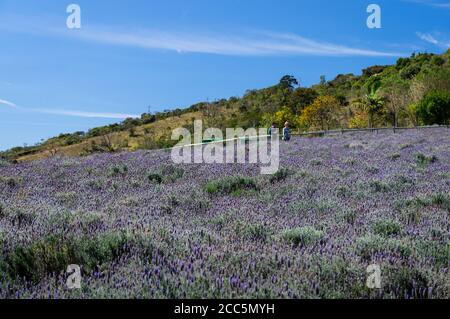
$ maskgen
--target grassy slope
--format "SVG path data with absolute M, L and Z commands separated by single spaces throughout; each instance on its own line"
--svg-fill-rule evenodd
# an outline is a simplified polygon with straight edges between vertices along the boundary
M 178 117 L 172 117 L 149 124 L 138 126 L 135 129 L 135 136 L 130 136 L 129 131 L 123 131 L 110 133 L 111 142 L 117 145 L 125 143 L 129 146 L 124 147 L 129 150 L 136 150 L 146 137 L 145 129 L 151 129 L 153 137 L 159 137 L 164 135 L 168 128 L 174 128 L 189 124 L 193 118 L 200 118 L 203 116 L 198 112 L 184 114 Z M 56 154 L 68 156 L 80 156 L 92 142 L 101 143 L 102 139 L 102 136 L 96 137 L 90 138 L 78 144 L 60 147 L 56 146 Z M 51 149 L 45 149 L 33 154 L 21 156 L 16 159 L 20 162 L 36 160 L 52 156 Z
M 262 119 L 262 114 L 272 114 L 285 106 L 293 110 L 296 117 L 305 106 L 301 103 L 306 99 L 299 94 L 300 90 L 288 91 L 282 89 L 279 85 L 263 89 L 249 91 L 241 98 L 232 98 L 211 103 L 200 103 L 195 107 L 182 110 L 179 116 L 171 116 L 149 124 L 141 125 L 132 125 L 135 133 L 131 137 L 130 130 L 123 128 L 119 131 L 106 134 L 102 133 L 95 137 L 85 137 L 71 145 L 66 145 L 65 137 L 57 137 L 50 139 L 43 144 L 0 153 L 0 157 L 5 157 L 19 162 L 36 160 L 49 157 L 55 154 L 69 156 L 79 156 L 87 153 L 93 142 L 100 144 L 107 134 L 116 150 L 131 151 L 141 148 L 160 148 L 162 144 L 154 143 L 159 139 L 170 140 L 171 130 L 177 127 L 191 125 L 193 118 L 213 119 L 209 126 L 222 127 L 235 127 L 263 126 Z M 375 93 L 383 90 L 384 86 L 390 86 L 388 79 L 398 76 L 404 79 L 408 85 L 428 72 L 432 72 L 437 69 L 450 71 L 450 50 L 441 55 L 417 55 L 408 59 L 400 59 L 395 66 L 373 66 L 363 70 L 363 75 L 357 76 L 352 74 L 340 75 L 323 85 L 314 85 L 311 90 L 321 95 L 333 95 L 339 97 L 344 105 L 368 93 Z M 438 66 L 432 61 L 437 58 L 443 59 L 443 64 Z M 208 113 L 207 107 L 214 108 L 213 113 Z M 152 142 L 151 146 L 146 145 L 146 140 Z M 347 114 L 353 111 L 348 107 Z

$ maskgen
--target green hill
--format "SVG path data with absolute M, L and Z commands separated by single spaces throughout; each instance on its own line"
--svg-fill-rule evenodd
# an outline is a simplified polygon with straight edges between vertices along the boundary
M 0 157 L 14 161 L 26 161 L 39 159 L 56 155 L 81 156 L 97 152 L 106 152 L 129 151 L 140 149 L 155 149 L 173 146 L 175 142 L 170 140 L 172 129 L 181 126 L 192 129 L 193 119 L 203 119 L 205 126 L 222 128 L 231 127 L 266 127 L 273 123 L 282 128 L 284 121 L 289 121 L 294 129 L 304 131 L 322 129 L 391 126 L 414 126 L 422 124 L 448 124 L 450 117 L 450 50 L 441 55 L 424 53 L 414 54 L 409 58 L 400 58 L 395 65 L 369 67 L 363 70 L 361 75 L 347 74 L 339 74 L 335 79 L 328 81 L 322 76 L 319 84 L 308 88 L 299 86 L 298 80 L 291 76 L 285 76 L 274 86 L 258 90 L 249 90 L 241 97 L 233 97 L 212 102 L 202 102 L 185 109 L 179 109 L 151 114 L 144 114 L 138 119 L 127 119 L 121 123 L 91 129 L 87 132 L 77 132 L 70 134 L 62 134 L 37 145 L 26 147 L 17 147 L 1 153 Z

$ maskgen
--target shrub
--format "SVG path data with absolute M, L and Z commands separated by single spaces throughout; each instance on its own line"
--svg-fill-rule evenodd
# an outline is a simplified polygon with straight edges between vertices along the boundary
M 436 206 L 442 209 L 447 210 L 450 214 L 450 194 L 440 193 L 436 193 L 432 195 L 431 196 L 430 201 L 432 205 Z
M 406 222 L 408 224 L 418 224 L 421 220 L 421 211 L 417 209 L 413 209 L 409 208 L 402 213 L 402 217 L 405 223 Z
M 389 191 L 390 188 L 388 184 L 382 181 L 376 180 L 370 182 L 369 185 L 374 192 L 385 192 Z
M 284 180 L 291 174 L 290 170 L 284 168 L 280 168 L 276 173 L 271 176 L 270 177 L 270 182 L 273 183 L 279 182 Z
M 379 219 L 374 222 L 374 223 L 372 227 L 374 233 L 379 235 L 386 236 L 396 235 L 400 233 L 402 229 L 402 225 L 396 221 L 388 219 Z
M 9 162 L 3 159 L 0 159 L 0 167 L 5 167 L 9 165 Z
M 372 256 L 379 253 L 398 254 L 402 257 L 406 258 L 410 256 L 412 253 L 411 249 L 401 241 L 392 239 L 386 239 L 377 235 L 368 235 L 358 239 L 356 243 L 356 251 L 359 256 L 366 260 L 370 260 Z
M 336 188 L 336 192 L 338 197 L 346 198 L 350 196 L 351 194 L 351 193 L 350 189 L 346 186 L 345 185 L 341 185 Z
M 153 183 L 161 184 L 163 180 L 163 178 L 160 174 L 156 173 L 150 173 L 148 176 L 148 180 Z
M 6 211 L 3 203 L 0 202 L 0 219 L 4 218 L 6 215 Z
M 269 232 L 264 225 L 257 223 L 255 224 L 239 224 L 237 227 L 236 232 L 244 237 L 244 238 L 257 241 L 266 241 L 269 235 Z
M 122 166 L 114 166 L 111 170 L 111 176 L 116 176 L 120 175 L 121 176 L 125 176 L 128 172 L 128 166 L 124 165 L 120 165 Z
M 397 153 L 392 153 L 394 154 L 391 154 L 387 157 L 393 161 L 395 161 L 400 158 L 401 158 L 401 154 Z
M 166 165 L 162 167 L 161 171 L 161 175 L 164 176 L 165 179 L 172 182 L 183 177 L 185 172 L 183 168 L 177 167 L 173 165 Z
M 55 194 L 55 197 L 60 204 L 63 205 L 72 205 L 77 200 L 78 194 L 75 192 L 59 192 Z
M 427 94 L 420 102 L 418 106 L 418 114 L 420 118 L 425 124 L 430 125 L 437 124 L 441 124 L 445 125 L 449 123 L 450 115 L 450 92 L 445 92 L 434 91 Z
M 450 257 L 450 243 L 442 243 L 435 241 L 422 241 L 417 244 L 417 248 L 418 254 L 427 260 L 433 260 L 436 267 L 440 267 L 444 268 L 448 266 L 449 261 Z
M 323 164 L 323 162 L 319 159 L 314 159 L 310 161 L 310 164 L 313 166 L 319 166 Z
M 354 225 L 356 221 L 357 217 L 357 211 L 353 210 L 347 210 L 342 213 L 342 218 L 348 223 L 352 225 Z
M 207 193 L 212 194 L 226 194 L 226 195 L 230 194 L 235 193 L 242 190 L 257 190 L 259 189 L 254 179 L 248 177 L 238 176 L 232 176 L 230 177 L 226 177 L 211 181 L 206 184 L 205 189 Z
M 209 199 L 202 194 L 204 193 L 199 193 L 193 192 L 191 196 L 187 197 L 185 200 L 185 205 L 188 209 L 196 212 L 197 213 L 203 213 L 207 211 L 211 205 L 211 203 Z
M 406 267 L 391 267 L 384 272 L 387 273 L 387 277 L 384 281 L 386 284 L 384 288 L 386 291 L 395 293 L 395 297 L 400 298 L 427 298 L 428 296 L 429 280 L 427 276 L 424 272 L 419 269 Z
M 282 235 L 283 239 L 291 243 L 296 246 L 306 246 L 314 244 L 324 239 L 324 233 L 312 227 L 302 227 L 284 231 Z
M 6 177 L 0 176 L 0 182 L 2 182 L 6 184 L 9 188 L 14 188 L 18 186 L 19 184 L 19 180 L 13 177 Z
M 28 246 L 19 246 L 7 254 L 1 270 L 7 273 L 13 278 L 25 278 L 36 282 L 42 279 L 46 275 L 50 273 L 63 273 L 69 264 L 78 264 L 83 266 L 83 270 L 87 273 L 91 272 L 97 267 L 118 257 L 126 248 L 126 244 L 130 243 L 131 239 L 127 236 L 121 233 L 106 233 L 93 238 L 86 237 L 66 239 L 55 236 L 48 236 Z
M 421 153 L 419 153 L 415 155 L 416 161 L 417 164 L 421 166 L 425 166 L 425 165 L 434 163 L 438 161 L 438 159 L 437 157 L 433 155 L 431 156 L 427 156 Z
M 148 175 L 148 179 L 152 182 L 155 183 L 160 184 L 164 182 L 174 182 L 178 179 L 182 178 L 184 175 L 184 169 L 171 165 L 165 165 L 157 172 L 153 172 Z

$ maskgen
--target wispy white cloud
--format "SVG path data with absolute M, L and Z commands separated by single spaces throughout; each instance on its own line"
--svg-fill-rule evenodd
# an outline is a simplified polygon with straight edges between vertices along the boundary
M 0 99 L 0 104 L 5 105 L 12 108 L 17 108 L 17 105 L 12 102 L 6 100 Z
M 414 3 L 422 4 L 438 8 L 446 9 L 450 9 L 450 2 L 443 2 L 432 0 L 405 0 L 403 1 Z
M 133 118 L 137 118 L 141 116 L 132 114 L 112 113 L 94 112 L 90 112 L 71 110 L 46 109 L 29 109 L 30 111 L 35 112 L 54 115 L 69 116 L 75 117 L 94 118 L 120 119 Z
M 437 39 L 437 35 L 429 33 L 426 33 L 416 32 L 416 35 L 422 40 L 432 44 L 436 45 L 440 47 L 446 48 L 450 48 L 450 42 L 445 40 L 439 40 Z
M 426 34 L 418 32 L 416 33 L 419 38 L 427 42 L 437 45 L 439 42 L 430 34 Z
M 50 36 L 68 38 L 106 45 L 113 45 L 152 50 L 164 50 L 182 53 L 193 53 L 235 56 L 291 56 L 295 55 L 310 56 L 350 56 L 387 57 L 404 56 L 404 53 L 392 52 L 370 48 L 363 48 L 308 38 L 297 34 L 242 30 L 222 32 L 210 32 L 200 31 L 180 32 L 172 30 L 145 29 L 122 26 L 83 25 L 80 30 L 70 30 L 64 27 L 52 27 L 55 23 L 44 25 L 41 20 L 35 21 L 31 18 L 16 16 L 8 16 L 1 19 L 7 22 L 1 25 L 1 29 L 12 32 L 25 33 L 37 36 Z M 55 21 L 49 17 L 48 21 Z
M 6 100 L 0 99 L 0 104 L 4 105 L 22 112 L 31 113 L 39 113 L 44 114 L 66 116 L 75 117 L 94 118 L 117 119 L 136 118 L 140 117 L 139 115 L 131 114 L 116 113 L 104 112 L 90 112 L 74 110 L 50 109 L 45 109 L 29 108 L 21 107 L 12 102 Z
M 196 53 L 241 56 L 271 56 L 294 55 L 325 56 L 367 56 L 371 57 L 390 56 L 402 56 L 402 53 L 359 48 L 314 40 L 290 33 L 255 32 L 238 35 L 209 34 L 170 32 L 151 30 L 122 31 L 114 28 L 96 27 L 90 28 L 86 27 L 76 32 L 68 32 L 68 30 L 59 30 L 58 33 L 77 38 L 82 40 L 105 44 L 126 46 L 147 49 L 156 49 L 172 51 L 183 53 Z

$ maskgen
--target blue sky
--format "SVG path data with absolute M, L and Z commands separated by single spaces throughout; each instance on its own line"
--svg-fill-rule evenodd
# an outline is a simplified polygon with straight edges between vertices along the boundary
M 399 56 L 407 56 L 416 51 L 442 53 L 450 47 L 450 0 L 343 0 L 339 1 L 323 0 L 308 1 L 294 0 L 277 1 L 273 0 L 165 0 L 136 0 L 130 1 L 108 0 L 0 0 L 0 150 L 32 143 L 65 132 L 72 132 L 119 121 L 123 117 L 142 114 L 150 105 L 153 112 L 178 107 L 186 107 L 196 102 L 241 95 L 248 89 L 262 88 L 276 83 L 285 73 L 298 77 L 304 87 L 317 83 L 321 74 L 332 80 L 339 73 L 360 73 L 361 69 L 371 65 L 394 63 Z M 66 8 L 73 2 L 81 7 L 81 30 L 69 30 L 66 26 Z M 368 14 L 365 9 L 371 2 L 381 6 L 382 29 L 369 29 L 366 24 Z

